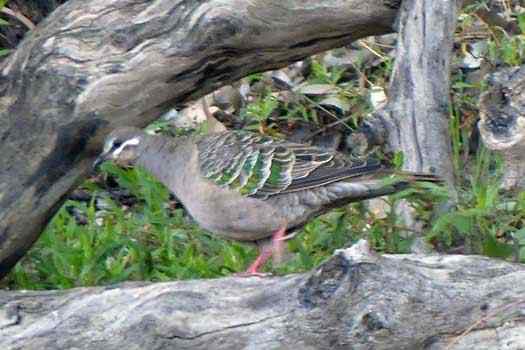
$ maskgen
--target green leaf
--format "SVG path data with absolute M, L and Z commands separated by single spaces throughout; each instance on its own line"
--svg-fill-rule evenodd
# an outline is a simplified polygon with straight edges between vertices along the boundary
M 467 88 L 474 88 L 477 86 L 474 84 L 461 81 L 459 81 L 452 84 L 452 86 L 453 89 L 461 90 Z
M 467 234 L 467 235 L 471 232 L 472 228 L 472 218 L 458 213 L 457 215 L 454 215 L 450 217 L 450 224 L 454 226 L 460 233 Z
M 270 94 L 267 94 L 264 98 L 254 102 L 247 106 L 246 111 L 247 116 L 261 122 L 267 120 L 275 109 L 278 107 L 278 103 L 277 99 Z
M 493 257 L 506 258 L 512 255 L 513 251 L 513 247 L 507 244 L 499 242 L 496 238 L 489 234 L 486 237 L 483 243 L 483 253 L 489 257 Z
M 430 182 L 416 182 L 413 186 L 416 188 L 420 188 L 425 190 L 429 192 L 431 195 L 436 197 L 442 200 L 446 199 L 450 197 L 450 194 L 447 187 L 444 185 L 439 184 Z
M 518 25 L 522 34 L 525 34 L 525 13 L 522 13 L 517 15 Z
M 396 169 L 401 169 L 403 165 L 404 161 L 404 155 L 402 151 L 398 151 L 394 153 L 393 164 Z

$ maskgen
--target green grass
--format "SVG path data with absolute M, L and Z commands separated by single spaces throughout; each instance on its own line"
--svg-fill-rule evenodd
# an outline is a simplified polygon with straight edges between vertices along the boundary
M 104 211 L 95 210 L 95 202 L 83 203 L 69 200 L 59 211 L 35 245 L 3 282 L 5 287 L 21 289 L 48 289 L 107 284 L 130 280 L 162 281 L 179 279 L 220 277 L 243 270 L 257 255 L 255 248 L 215 237 L 200 229 L 188 218 L 183 209 L 172 209 L 167 189 L 141 169 L 123 170 L 106 163 L 103 168 L 104 175 L 114 177 L 122 188 L 128 189 L 138 200 L 138 204 L 127 207 L 107 197 Z M 457 206 L 433 215 L 433 211 L 445 198 L 435 187 L 413 189 L 385 200 L 392 206 L 401 198 L 408 198 L 416 210 L 417 216 L 426 223 L 426 240 L 440 251 L 455 251 L 492 256 L 525 263 L 525 192 L 505 196 L 498 191 L 501 162 L 498 157 L 481 147 L 473 152 L 469 146 L 477 116 L 477 93 L 486 88 L 483 83 L 471 84 L 460 70 L 453 74 L 450 128 L 453 162 L 457 178 L 459 196 Z M 320 127 L 350 113 L 352 117 L 344 128 L 358 126 L 372 109 L 365 97 L 367 90 L 357 84 L 355 76 L 366 77 L 367 84 L 386 86 L 392 67 L 392 60 L 386 55 L 380 64 L 370 68 L 359 65 L 352 74 L 344 70 L 324 68 L 319 59 L 313 58 L 306 83 L 333 87 L 329 95 L 308 97 L 296 91 L 296 102 L 280 101 L 274 97 L 270 85 L 239 112 L 245 129 L 262 130 L 272 135 L 283 134 L 282 130 L 299 122 L 312 123 Z M 284 263 L 278 266 L 268 265 L 267 271 L 282 274 L 305 271 L 313 268 L 329 257 L 335 249 L 347 246 L 361 238 L 366 238 L 377 252 L 394 253 L 408 252 L 411 242 L 402 223 L 393 210 L 378 218 L 361 202 L 333 211 L 308 223 L 297 237 L 289 242 L 289 255 Z M 525 63 L 525 15 L 519 16 L 522 33 L 512 36 L 494 28 L 488 28 L 486 56 L 492 64 L 515 65 Z M 346 112 L 322 109 L 318 106 L 327 98 L 336 99 Z M 82 185 L 87 191 L 101 196 L 109 196 L 91 179 Z M 472 23 L 473 17 L 466 13 L 458 25 L 459 35 Z M 86 216 L 87 224 L 79 224 L 71 213 L 72 208 Z M 262 74 L 254 74 L 249 79 L 260 82 Z M 394 159 L 398 166 L 402 161 L 402 154 L 396 154 Z M 154 127 L 166 128 L 165 123 L 159 122 Z M 382 47 L 374 47 L 375 52 L 382 53 Z M 174 134 L 181 134 L 180 130 L 169 130 Z M 199 132 L 205 132 L 205 125 Z
M 132 209 L 124 207 L 106 197 L 105 202 L 109 204 L 102 217 L 96 218 L 95 205 L 93 201 L 87 205 L 68 201 L 55 217 L 35 246 L 11 274 L 11 283 L 19 288 L 36 289 L 61 288 L 112 283 L 128 280 L 151 280 L 158 281 L 199 277 L 203 278 L 224 275 L 240 270 L 249 260 L 255 257 L 255 251 L 211 237 L 192 224 L 184 214 L 182 209 L 166 210 L 168 192 L 164 187 L 143 171 L 137 169 L 125 171 L 105 164 L 103 168 L 117 176 L 121 185 L 130 189 L 139 198 L 139 204 Z M 79 225 L 66 208 L 72 206 L 87 214 L 87 225 Z

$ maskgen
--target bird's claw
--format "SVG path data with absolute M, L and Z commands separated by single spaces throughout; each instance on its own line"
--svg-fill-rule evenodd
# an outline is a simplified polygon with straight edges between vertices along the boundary
M 295 237 L 295 236 L 300 232 L 296 231 L 292 233 L 278 238 L 275 238 L 276 241 L 286 241 L 291 239 Z

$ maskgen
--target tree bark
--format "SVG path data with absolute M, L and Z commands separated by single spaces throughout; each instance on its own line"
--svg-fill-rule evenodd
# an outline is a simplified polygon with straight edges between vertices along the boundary
M 403 166 L 405 170 L 435 173 L 446 179 L 449 184 L 453 185 L 453 170 L 448 126 L 450 102 L 449 94 L 450 78 L 450 64 L 457 13 L 456 0 L 433 1 L 429 2 L 413 0 L 404 2 L 401 10 L 399 34 L 396 50 L 396 58 L 389 88 L 389 99 L 386 107 L 380 112 L 387 123 L 388 134 L 387 139 L 391 149 L 403 152 L 404 160 Z
M 403 152 L 403 170 L 437 174 L 447 182 L 451 195 L 455 190 L 453 165 L 449 131 L 450 99 L 450 65 L 457 15 L 457 0 L 429 1 L 412 0 L 403 2 L 400 17 L 400 25 L 396 51 L 396 57 L 389 89 L 390 96 L 386 106 L 380 113 L 380 118 L 386 122 L 388 132 L 387 141 L 391 150 Z M 396 209 L 403 219 L 406 226 L 413 230 L 406 234 L 414 236 L 414 232 L 422 232 L 422 225 L 415 219 L 414 210 L 403 200 Z M 432 250 L 424 240 L 416 236 L 411 249 L 416 253 Z
M 479 127 L 483 142 L 489 148 L 502 154 L 504 161 L 504 169 L 502 183 L 502 188 L 506 190 L 525 190 L 525 66 L 512 68 L 506 68 L 490 75 L 488 83 L 491 89 L 480 96 L 480 118 Z
M 439 174 L 453 189 L 454 179 L 452 157 L 448 127 L 450 100 L 449 96 L 450 76 L 450 64 L 457 13 L 457 2 L 453 0 L 427 2 L 413 0 L 403 2 L 400 17 L 400 25 L 394 65 L 389 88 L 388 102 L 384 107 L 375 112 L 353 139 L 359 148 L 369 148 L 374 145 L 385 145 L 391 152 L 402 151 L 404 159 L 403 166 L 405 170 Z
M 113 286 L 74 289 L 69 291 L 19 292 L 0 291 L 0 347 L 5 350 L 58 349 L 312 349 L 522 349 L 525 342 L 525 266 L 477 256 L 455 256 L 377 255 L 370 251 L 366 242 L 362 241 L 349 249 L 338 251 L 333 258 L 311 273 L 279 277 L 257 278 L 231 278 L 163 283 L 129 283 Z
M 251 73 L 281 67 L 318 52 L 343 45 L 363 37 L 391 32 L 399 0 L 280 1 L 202 0 L 191 2 L 167 0 L 151 1 L 114 0 L 71 0 L 58 8 L 38 26 L 0 66 L 0 152 L 2 159 L 0 170 L 0 278 L 5 275 L 33 243 L 70 190 L 85 176 L 104 136 L 116 125 L 144 126 L 175 105 L 201 96 Z

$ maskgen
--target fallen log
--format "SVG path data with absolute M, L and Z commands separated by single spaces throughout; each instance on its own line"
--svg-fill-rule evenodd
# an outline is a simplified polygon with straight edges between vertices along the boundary
M 523 349 L 525 342 L 525 266 L 478 256 L 402 255 L 376 255 L 364 240 L 349 249 L 340 250 L 328 261 L 312 272 L 281 277 L 255 278 L 229 278 L 162 283 L 128 283 L 104 287 L 80 288 L 64 291 L 0 291 L 0 348 L 6 350 L 25 349 L 166 349 L 474 349 Z

